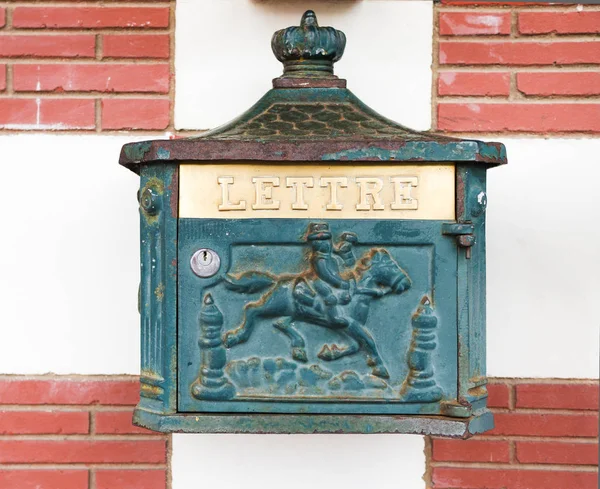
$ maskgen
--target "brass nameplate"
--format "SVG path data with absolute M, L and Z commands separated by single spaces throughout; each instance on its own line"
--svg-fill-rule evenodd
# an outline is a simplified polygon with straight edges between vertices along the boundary
M 179 217 L 184 218 L 215 218 L 234 219 L 257 218 L 356 219 L 424 219 L 453 220 L 455 216 L 455 166 L 447 164 L 409 165 L 306 165 L 244 164 L 233 163 L 229 164 L 181 164 L 180 169 L 180 198 Z

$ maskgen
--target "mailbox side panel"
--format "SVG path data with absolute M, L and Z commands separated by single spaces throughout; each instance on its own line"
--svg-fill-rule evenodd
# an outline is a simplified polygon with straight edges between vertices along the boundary
M 133 421 L 148 425 L 140 422 L 141 411 L 165 414 L 176 412 L 176 378 L 177 270 L 177 225 L 178 203 L 178 166 L 173 164 L 153 164 L 142 166 L 139 195 L 140 205 L 140 258 L 141 277 L 139 303 L 141 319 L 141 381 L 140 402 Z
M 485 220 L 485 208 L 487 203 L 486 186 L 486 169 L 474 165 L 457 166 L 457 218 L 459 222 L 472 222 L 475 239 L 468 259 L 466 249 L 458 249 L 458 296 L 459 310 L 458 323 L 459 355 L 459 402 L 465 402 L 469 404 L 473 413 L 485 411 L 487 402 L 486 351 L 486 279 Z

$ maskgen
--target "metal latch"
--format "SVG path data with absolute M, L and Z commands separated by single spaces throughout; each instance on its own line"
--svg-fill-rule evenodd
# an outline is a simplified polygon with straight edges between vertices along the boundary
M 466 258 L 470 260 L 471 254 L 471 247 L 475 244 L 474 225 L 470 223 L 442 223 L 442 235 L 455 236 L 458 246 L 466 249 Z

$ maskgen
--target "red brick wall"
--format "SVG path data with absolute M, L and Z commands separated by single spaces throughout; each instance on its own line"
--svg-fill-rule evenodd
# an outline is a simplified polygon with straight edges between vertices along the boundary
M 498 4 L 474 5 L 463 2 L 447 1 L 436 8 L 437 34 L 434 47 L 434 127 L 442 131 L 461 133 L 534 133 L 580 135 L 600 134 L 600 6 L 563 6 L 515 4 L 503 6 Z
M 172 61 L 171 57 L 174 2 L 157 0 L 137 6 L 116 0 L 109 2 L 86 3 L 84 7 L 73 2 L 40 5 L 28 1 L 0 4 L 0 131 L 39 130 L 61 130 L 108 131 L 128 129 L 141 130 L 171 130 Z
M 433 127 L 442 132 L 470 134 L 483 139 L 505 134 L 517 135 L 599 137 L 600 127 L 600 7 L 570 5 L 474 3 L 457 0 L 442 0 L 442 4 L 435 7 L 436 31 L 434 36 Z M 429 439 L 427 446 L 428 469 L 426 476 L 428 487 L 438 489 L 596 489 L 598 485 L 598 381 L 508 380 L 492 380 L 490 387 L 490 405 L 495 414 L 496 429 L 469 440 Z
M 597 381 L 505 380 L 492 379 L 489 402 L 494 411 L 496 427 L 491 432 L 466 440 L 430 439 L 428 445 L 428 487 L 438 489 L 598 489 L 598 425 L 599 387 Z
M 139 383 L 135 377 L 112 376 L 108 377 L 87 377 L 41 376 L 37 377 L 1 376 L 0 381 L 0 489 L 165 489 L 167 485 L 167 468 L 170 438 L 131 425 L 132 406 L 138 402 Z

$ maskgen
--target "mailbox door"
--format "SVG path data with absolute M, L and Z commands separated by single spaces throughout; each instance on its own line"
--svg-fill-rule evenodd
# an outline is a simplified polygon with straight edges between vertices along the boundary
M 337 413 L 440 414 L 442 401 L 457 399 L 457 240 L 443 234 L 443 227 L 453 219 L 408 219 L 354 218 L 237 218 L 189 217 L 186 210 L 179 220 L 178 247 L 178 412 Z M 181 199 L 186 194 L 183 179 Z M 239 204 L 241 199 L 231 199 L 231 204 Z

